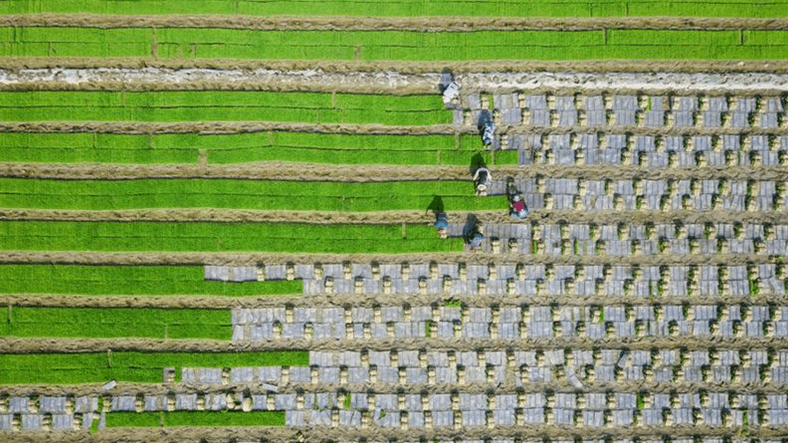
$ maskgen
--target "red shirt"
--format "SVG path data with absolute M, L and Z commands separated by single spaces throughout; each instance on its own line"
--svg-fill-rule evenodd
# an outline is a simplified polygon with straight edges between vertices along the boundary
M 513 203 L 513 208 L 515 212 L 519 212 L 523 210 L 525 206 L 525 202 L 522 200 L 518 201 Z

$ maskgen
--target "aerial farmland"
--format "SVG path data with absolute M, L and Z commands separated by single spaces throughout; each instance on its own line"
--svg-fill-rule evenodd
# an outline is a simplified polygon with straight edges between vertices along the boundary
M 0 442 L 96 442 L 785 443 L 788 435 L 788 101 L 788 0 L 566 0 L 524 1 L 0 0 Z

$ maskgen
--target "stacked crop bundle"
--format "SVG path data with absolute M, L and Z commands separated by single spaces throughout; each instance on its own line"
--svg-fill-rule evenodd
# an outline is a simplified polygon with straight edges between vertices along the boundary
M 781 442 L 788 429 L 788 227 L 787 210 L 788 1 L 560 1 L 528 2 L 364 1 L 6 1 L 0 3 L 0 303 L 0 441 L 328 441 L 669 442 Z M 524 220 L 508 216 L 507 176 L 523 195 L 531 214 Z M 476 197 L 470 173 L 482 164 L 492 172 L 487 196 Z M 461 238 L 472 219 L 480 220 L 486 239 L 472 252 Z M 489 110 L 497 129 L 491 146 L 482 145 L 477 122 Z M 445 105 L 438 84 L 448 71 L 460 85 L 459 96 Z M 448 239 L 440 238 L 432 224 L 438 211 L 446 211 Z

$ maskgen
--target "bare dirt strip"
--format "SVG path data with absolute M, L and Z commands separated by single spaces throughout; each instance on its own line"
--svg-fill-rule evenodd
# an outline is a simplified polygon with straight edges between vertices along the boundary
M 194 122 L 155 123 L 149 122 L 39 122 L 0 122 L 0 132 L 40 132 L 55 133 L 92 132 L 126 134 L 192 133 L 203 134 L 227 134 L 269 131 L 281 131 L 340 134 L 417 135 L 448 134 L 458 134 L 458 128 L 452 125 L 434 125 L 412 126 L 372 124 L 328 124 L 269 122 L 212 122 L 208 121 Z M 471 126 L 466 131 L 471 132 Z
M 275 339 L 251 342 L 235 342 L 211 340 L 168 340 L 133 338 L 109 339 L 74 338 L 61 339 L 55 338 L 30 338 L 0 337 L 0 352 L 11 354 L 44 353 L 76 353 L 118 351 L 181 352 L 246 352 L 291 349 L 308 349 L 312 351 L 372 350 L 411 349 L 453 349 L 457 351 L 472 351 L 478 349 L 506 349 L 516 344 L 518 350 L 553 348 L 580 350 L 592 350 L 598 348 L 626 348 L 632 350 L 646 350 L 681 347 L 688 350 L 768 348 L 780 348 L 784 343 L 784 338 L 770 337 L 749 338 L 745 337 L 677 336 L 666 337 L 637 337 L 623 338 L 611 337 L 599 340 L 580 337 L 561 337 L 521 338 L 516 341 L 497 339 L 472 339 L 435 337 L 423 338 L 361 339 Z
M 437 32 L 514 31 L 556 31 L 617 30 L 710 30 L 714 31 L 733 30 L 788 30 L 788 18 L 696 18 L 674 17 L 614 17 L 596 18 L 576 17 L 538 18 L 436 17 L 269 17 L 214 15 L 150 15 L 146 16 L 132 15 L 46 14 L 27 14 L 23 15 L 7 15 L 0 17 L 0 27 L 74 27 L 107 29 L 120 28 L 210 28 L 273 31 L 392 31 Z
M 632 439 L 633 429 L 629 427 L 597 428 L 584 426 L 580 428 L 556 425 L 523 425 L 513 426 L 496 426 L 492 429 L 484 428 L 446 427 L 438 429 L 409 429 L 374 427 L 357 429 L 342 427 L 306 426 L 295 429 L 282 428 L 227 427 L 193 428 L 184 427 L 149 429 L 144 428 L 122 429 L 107 429 L 93 435 L 78 431 L 57 432 L 57 440 L 66 443 L 109 443 L 114 442 L 137 443 L 170 443 L 176 441 L 180 443 L 263 441 L 275 443 L 334 441 L 448 441 L 498 439 L 518 439 L 525 435 L 532 440 L 545 441 L 604 440 Z M 714 427 L 706 425 L 662 425 L 658 426 L 637 426 L 637 437 L 641 439 L 660 441 L 667 435 L 672 439 L 714 438 L 778 440 L 784 436 L 783 428 L 763 426 L 741 427 Z M 8 443 L 35 443 L 52 441 L 52 433 L 8 433 L 4 437 Z
M 1 162 L 0 167 L 0 177 L 81 180 L 117 180 L 163 178 L 218 178 L 296 181 L 371 182 L 452 180 L 471 180 L 470 168 L 465 166 L 446 166 L 342 165 L 315 163 L 283 162 L 250 162 L 238 164 L 201 165 L 197 164 L 118 164 L 96 163 L 33 163 Z M 788 181 L 788 168 L 781 166 L 708 167 L 657 169 L 639 166 L 619 165 L 592 166 L 578 165 L 532 165 L 527 167 L 507 166 L 491 166 L 491 172 L 499 176 L 557 178 L 581 178 L 587 180 L 603 180 L 646 179 L 650 180 L 713 179 L 745 180 L 749 179 L 770 180 L 782 182 Z
M 406 262 L 416 264 L 428 264 L 432 262 L 477 264 L 526 262 L 530 264 L 573 265 L 632 265 L 649 266 L 672 265 L 747 265 L 755 263 L 784 264 L 784 257 L 764 254 L 743 253 L 695 254 L 671 254 L 668 247 L 663 254 L 618 256 L 610 255 L 564 255 L 504 253 L 434 253 L 388 254 L 267 253 L 257 252 L 111 252 L 33 251 L 4 251 L 0 258 L 0 263 L 115 265 L 201 265 L 205 264 L 242 266 L 263 263 L 281 263 L 308 264 L 352 262 L 359 263 L 387 263 Z
M 69 90 L 92 91 L 106 90 L 127 91 L 192 90 L 296 91 L 339 92 L 398 95 L 421 94 L 438 94 L 440 73 L 405 74 L 391 71 L 383 72 L 334 72 L 322 70 L 289 71 L 266 69 L 211 69 L 191 68 L 175 69 L 151 67 L 137 69 L 119 68 L 99 68 L 81 69 L 57 68 L 0 70 L 0 90 L 15 91 L 42 90 Z M 508 73 L 507 72 L 458 74 L 455 78 L 465 93 L 479 91 L 546 93 L 557 95 L 577 96 L 579 90 L 586 95 L 623 94 L 641 95 L 646 94 L 679 96 L 699 93 L 747 97 L 780 96 L 788 87 L 788 78 L 782 74 L 760 73 L 729 73 L 718 75 L 654 72 L 650 73 L 532 72 Z
M 172 133 L 227 134 L 276 131 L 342 134 L 398 135 L 435 135 L 478 134 L 478 128 L 473 125 L 407 125 L 309 123 L 236 121 L 154 122 L 43 121 L 27 121 L 23 122 L 0 122 L 0 132 L 19 132 L 76 133 L 89 132 L 123 134 L 168 134 Z M 671 126 L 659 127 L 604 125 L 580 125 L 553 127 L 524 125 L 499 125 L 498 132 L 504 134 L 515 134 L 538 135 L 549 133 L 553 134 L 611 132 L 618 134 L 653 136 L 674 136 L 766 135 L 788 135 L 788 124 L 770 128 L 737 128 L 725 127 L 719 128 Z
M 26 69 L 67 68 L 116 68 L 139 69 L 154 67 L 172 69 L 198 68 L 205 69 L 235 69 L 248 70 L 267 69 L 285 71 L 313 70 L 340 73 L 346 73 L 395 71 L 402 74 L 436 74 L 447 68 L 455 74 L 475 73 L 570 72 L 604 73 L 613 72 L 650 73 L 661 72 L 717 74 L 742 73 L 788 73 L 788 61 L 780 60 L 758 61 L 667 61 L 619 60 L 570 62 L 566 61 L 549 62 L 537 61 L 478 61 L 470 62 L 450 61 L 416 62 L 383 61 L 369 62 L 360 61 L 288 60 L 281 61 L 261 60 L 213 59 L 174 59 L 166 60 L 149 57 L 121 58 L 63 57 L 10 57 L 0 59 L 0 69 L 15 71 Z
M 348 212 L 228 209 L 220 208 L 177 208 L 155 209 L 99 210 L 68 210 L 10 209 L 0 208 L 0 220 L 110 221 L 127 222 L 137 221 L 182 222 L 204 221 L 209 222 L 257 222 L 325 224 L 369 224 L 434 223 L 433 211 L 408 211 L 404 210 L 390 211 Z M 752 211 L 740 212 L 727 210 L 699 211 L 694 210 L 662 211 L 638 210 L 632 211 L 555 210 L 538 209 L 532 211 L 524 222 L 531 225 L 565 223 L 580 224 L 584 223 L 615 224 L 625 220 L 627 224 L 670 223 L 686 224 L 729 223 L 781 224 L 785 221 L 785 213 L 781 211 Z M 522 223 L 512 219 L 506 212 L 506 207 L 498 211 L 473 211 L 476 217 L 484 223 Z M 449 222 L 464 223 L 470 213 L 447 211 Z
M 625 293 L 618 296 L 595 295 L 590 296 L 539 294 L 530 296 L 508 295 L 504 297 L 473 294 L 461 295 L 451 295 L 447 293 L 403 294 L 387 294 L 383 303 L 380 294 L 363 293 L 359 294 L 308 294 L 246 296 L 248 297 L 183 295 L 161 296 L 108 296 L 29 294 L 0 294 L 0 306 L 10 306 L 13 312 L 14 306 L 123 308 L 127 307 L 168 309 L 173 308 L 218 309 L 250 308 L 341 307 L 357 307 L 378 308 L 383 304 L 387 306 L 443 306 L 447 300 L 461 300 L 463 308 L 494 306 L 499 309 L 510 307 L 555 305 L 564 306 L 643 306 L 682 305 L 686 304 L 716 306 L 738 305 L 742 306 L 785 305 L 788 300 L 788 296 L 761 290 L 759 294 L 745 298 L 729 295 L 710 296 L 688 295 L 645 299 L 641 297 Z
M 0 16 L 0 27 L 64 27 L 109 29 L 126 28 L 197 28 L 244 29 L 262 31 L 395 31 L 440 32 L 509 31 L 583 31 L 609 29 L 732 31 L 746 30 L 775 31 L 788 29 L 788 18 L 714 18 L 692 17 L 601 17 L 597 18 L 577 17 L 534 18 L 507 17 L 499 18 L 476 17 L 267 17 L 216 15 L 117 15 L 63 14 L 22 14 Z
M 589 380 L 582 380 L 582 374 L 575 374 L 582 382 L 584 392 L 643 392 L 666 393 L 708 391 L 734 390 L 738 393 L 751 389 L 759 393 L 782 394 L 788 386 L 784 383 L 774 383 L 754 382 L 745 384 L 737 382 L 716 383 L 675 381 L 671 383 L 655 382 L 648 380 L 633 382 L 622 381 L 612 382 Z M 120 382 L 111 392 L 112 396 L 129 395 L 169 395 L 182 393 L 191 394 L 198 392 L 202 394 L 217 393 L 234 394 L 242 392 L 249 394 L 264 394 L 269 392 L 259 384 L 245 383 L 226 385 L 210 385 L 191 383 L 161 384 Z M 281 383 L 279 389 L 286 392 L 373 392 L 377 394 L 405 392 L 426 395 L 451 392 L 459 387 L 455 384 L 415 384 L 404 387 L 393 384 L 341 384 Z M 463 393 L 480 394 L 510 394 L 515 392 L 536 393 L 552 390 L 559 391 L 575 391 L 575 387 L 563 380 L 553 380 L 534 383 L 525 381 L 520 384 L 509 382 L 503 382 L 494 386 L 478 383 L 466 384 L 461 387 Z M 0 390 L 7 395 L 27 396 L 32 393 L 42 396 L 69 396 L 98 395 L 106 394 L 101 384 L 82 384 L 78 385 L 29 385 L 1 386 Z M 566 369 L 582 372 L 582 368 L 567 367 Z M 619 349 L 626 352 L 627 348 Z

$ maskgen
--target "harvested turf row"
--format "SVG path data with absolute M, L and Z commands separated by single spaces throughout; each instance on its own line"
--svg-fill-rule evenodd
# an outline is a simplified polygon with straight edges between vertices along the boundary
M 371 308 L 381 305 L 381 301 L 378 294 L 319 294 L 282 296 L 272 295 L 264 297 L 257 296 L 243 297 L 167 296 L 163 297 L 153 296 L 140 297 L 128 296 L 98 296 L 74 294 L 63 295 L 45 294 L 0 294 L 0 307 L 6 306 L 13 311 L 17 306 L 30 307 L 134 308 L 185 309 L 280 308 L 313 307 L 320 308 L 353 306 Z M 761 293 L 743 298 L 739 296 L 724 295 L 716 296 L 672 296 L 645 300 L 641 297 L 624 294 L 617 297 L 602 295 L 589 296 L 567 295 L 537 295 L 529 296 L 507 295 L 504 299 L 478 295 L 456 296 L 440 293 L 428 293 L 419 295 L 386 294 L 386 303 L 398 306 L 443 305 L 450 300 L 460 300 L 464 308 L 495 306 L 499 308 L 557 304 L 563 306 L 621 306 L 627 308 L 634 306 L 652 306 L 693 304 L 714 306 L 737 305 L 785 305 L 788 301 L 787 295 Z
M 325 426 L 315 426 L 296 429 L 284 428 L 245 428 L 241 427 L 223 428 L 162 428 L 106 429 L 91 437 L 90 442 L 107 443 L 121 441 L 131 443 L 168 443 L 174 441 L 253 441 L 264 440 L 274 443 L 286 443 L 302 438 L 308 441 L 330 440 L 335 441 L 418 441 L 422 439 L 429 441 L 448 441 L 458 438 L 473 440 L 483 440 L 491 436 L 500 439 L 514 439 L 526 435 L 538 440 L 553 439 L 572 441 L 576 439 L 624 439 L 632 437 L 632 428 L 583 428 L 582 431 L 558 425 L 524 425 L 512 427 L 496 426 L 493 431 L 485 428 L 445 428 L 441 430 L 413 429 L 408 431 L 378 427 L 366 429 L 333 428 Z M 717 427 L 702 425 L 666 426 L 649 426 L 637 434 L 639 438 L 659 440 L 667 434 L 676 439 L 691 439 L 699 435 L 709 438 L 733 438 L 746 431 L 749 438 L 759 438 L 765 440 L 777 440 L 784 435 L 782 429 L 757 426 L 744 429 Z M 51 441 L 51 434 L 47 433 L 8 434 L 8 443 L 34 443 Z M 57 440 L 67 443 L 85 442 L 84 432 L 59 432 Z
M 414 126 L 367 124 L 322 124 L 289 122 L 218 122 L 214 121 L 190 122 L 88 122 L 81 121 L 49 122 L 34 122 L 0 122 L 0 133 L 10 132 L 19 133 L 94 133 L 121 134 L 200 134 L 211 135 L 274 131 L 303 132 L 337 134 L 400 135 L 437 135 L 478 134 L 478 129 L 472 125 L 422 125 Z M 604 131 L 637 135 L 661 136 L 676 135 L 788 135 L 788 125 L 766 129 L 762 128 L 724 128 L 613 126 L 609 125 L 549 127 L 503 126 L 499 128 L 502 133 L 539 135 L 549 133 L 559 134 L 576 133 L 580 134 Z
M 607 264 L 652 266 L 667 265 L 748 265 L 754 263 L 771 263 L 780 264 L 784 262 L 783 257 L 764 254 L 733 253 L 707 254 L 670 254 L 666 250 L 664 254 L 646 255 L 610 256 L 606 255 L 562 256 L 545 254 L 487 253 L 475 253 L 471 255 L 459 253 L 365 254 L 302 254 L 296 253 L 174 252 L 127 252 L 33 251 L 6 251 L 0 257 L 0 263 L 11 264 L 157 265 L 197 265 L 208 264 L 242 266 L 260 263 L 279 263 L 310 264 L 351 262 L 372 263 L 404 262 L 428 264 L 432 261 L 444 263 L 486 264 L 493 261 L 513 263 L 526 260 L 531 264 L 546 264 L 603 265 Z
M 650 382 L 604 382 L 583 380 L 584 391 L 588 393 L 608 392 L 612 390 L 624 391 L 634 393 L 645 391 L 662 394 L 686 392 L 725 390 L 731 389 L 741 393 L 743 387 L 738 383 L 726 383 L 716 384 L 700 382 L 687 382 L 677 381 L 671 384 Z M 185 394 L 194 393 L 196 389 L 205 394 L 234 394 L 243 391 L 253 394 L 265 394 L 267 391 L 254 384 L 241 383 L 227 386 L 213 386 L 186 384 L 173 384 L 169 385 L 137 383 L 133 384 L 121 383 L 112 390 L 114 396 Z M 405 389 L 399 386 L 381 384 L 317 385 L 302 383 L 288 383 L 281 385 L 290 392 L 318 393 L 323 392 L 373 392 L 377 394 L 394 394 L 401 393 L 430 395 L 456 390 L 457 386 L 449 384 L 435 384 L 413 385 Z M 2 387 L 4 394 L 25 396 L 34 391 L 42 396 L 66 396 L 99 395 L 104 393 L 101 384 L 51 385 L 27 384 L 23 385 L 6 385 Z M 463 393 L 480 394 L 504 394 L 513 392 L 538 393 L 550 390 L 557 392 L 573 391 L 573 387 L 563 382 L 550 381 L 537 384 L 518 386 L 513 383 L 503 383 L 492 388 L 482 384 L 468 384 L 462 387 Z M 752 383 L 747 386 L 763 394 L 779 394 L 788 388 L 784 383 Z
M 374 339 L 365 340 L 355 339 L 345 340 L 327 339 L 323 340 L 289 339 L 254 342 L 229 343 L 225 341 L 184 339 L 167 341 L 135 338 L 105 339 L 75 338 L 62 339 L 52 338 L 28 338 L 6 337 L 0 344 L 0 351 L 7 354 L 60 353 L 68 354 L 112 351 L 117 352 L 188 352 L 192 353 L 269 351 L 287 349 L 308 349 L 312 351 L 341 350 L 362 350 L 421 349 L 428 350 L 451 349 L 457 351 L 473 351 L 477 349 L 504 349 L 516 345 L 518 350 L 554 348 L 569 348 L 577 350 L 591 350 L 599 348 L 626 348 L 632 350 L 673 349 L 684 348 L 688 350 L 729 349 L 761 349 L 772 348 L 779 349 L 783 339 L 772 337 L 746 338 L 740 337 L 725 338 L 714 337 L 652 337 L 646 342 L 640 336 L 627 339 L 608 338 L 601 340 L 573 337 L 521 338 L 515 341 L 499 339 L 484 339 L 464 340 L 460 338 L 419 338 L 378 340 Z

